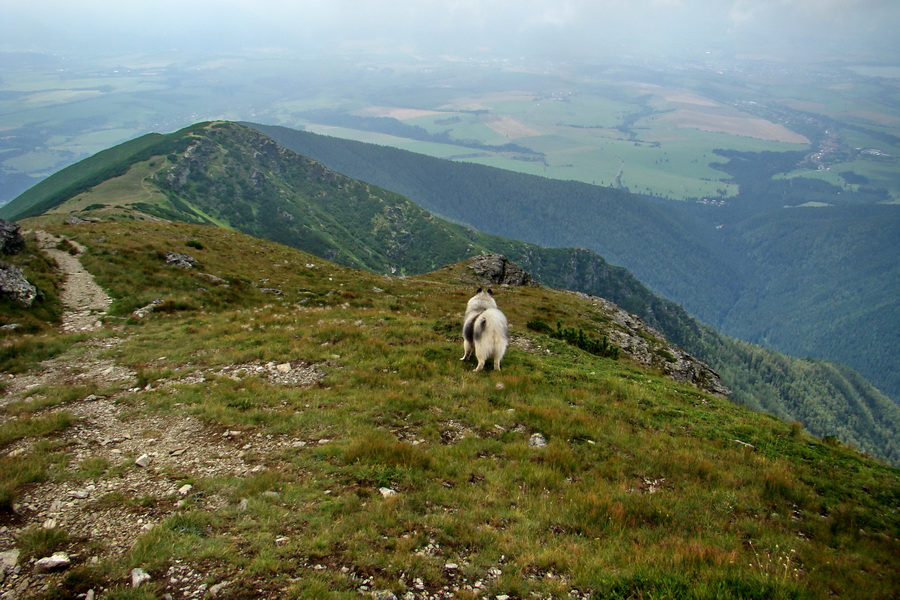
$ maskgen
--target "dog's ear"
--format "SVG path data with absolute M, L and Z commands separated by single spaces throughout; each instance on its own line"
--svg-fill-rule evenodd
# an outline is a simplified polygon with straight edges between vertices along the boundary
M 482 292 L 483 290 L 480 286 L 476 291 L 475 293 L 477 294 Z
M 487 290 L 487 292 L 488 294 L 492 296 L 493 296 L 493 292 L 492 291 L 489 287 Z

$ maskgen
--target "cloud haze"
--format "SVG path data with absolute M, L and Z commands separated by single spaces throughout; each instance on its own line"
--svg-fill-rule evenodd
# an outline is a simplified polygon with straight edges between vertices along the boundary
M 425 53 L 470 52 L 574 56 L 646 51 L 655 54 L 697 52 L 716 47 L 739 53 L 795 52 L 837 56 L 849 49 L 863 49 L 891 61 L 899 58 L 895 32 L 900 30 L 900 3 L 895 0 L 622 0 L 440 0 L 219 0 L 124 2 L 117 0 L 86 0 L 76 3 L 61 0 L 0 1 L 0 49 L 76 52 L 170 49 L 234 50 L 275 45 L 307 51 L 330 52 L 368 44 Z

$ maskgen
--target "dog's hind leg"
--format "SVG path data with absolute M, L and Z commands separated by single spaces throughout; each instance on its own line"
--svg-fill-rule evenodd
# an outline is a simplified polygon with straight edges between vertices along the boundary
M 479 372 L 483 371 L 485 365 L 485 361 L 486 360 L 478 358 L 478 363 L 475 369 L 474 368 L 474 372 Z
M 474 345 L 467 340 L 464 340 L 464 354 L 460 360 L 463 361 L 467 360 L 471 355 L 473 351 Z
M 463 361 L 467 360 L 472 354 L 475 348 L 474 339 L 474 333 L 475 325 L 478 315 L 476 314 L 468 315 L 463 325 L 462 335 L 464 344 L 464 354 L 460 360 Z

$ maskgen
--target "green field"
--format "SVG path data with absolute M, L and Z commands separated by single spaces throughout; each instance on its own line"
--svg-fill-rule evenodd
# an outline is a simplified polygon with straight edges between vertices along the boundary
M 718 147 L 748 152 L 805 150 L 809 144 L 796 142 L 801 136 L 776 123 L 739 112 L 708 98 L 679 89 L 608 82 L 608 88 L 548 93 L 528 93 L 520 90 L 484 91 L 449 89 L 439 98 L 432 89 L 420 102 L 389 106 L 342 101 L 335 96 L 280 103 L 277 119 L 281 125 L 306 128 L 317 133 L 397 147 L 438 157 L 467 161 L 536 175 L 630 189 L 631 191 L 673 198 L 718 198 L 732 196 L 738 191 L 725 174 L 709 165 L 724 160 L 713 153 Z M 442 138 L 441 144 L 355 128 L 324 125 L 306 115 L 316 105 L 337 106 L 354 115 L 394 119 Z M 505 152 L 466 147 L 469 140 L 494 147 L 512 143 L 541 154 L 539 161 Z M 708 126 L 696 126 L 702 110 L 708 111 Z
M 637 192 L 676 199 L 725 198 L 738 193 L 728 176 L 709 165 L 723 160 L 713 152 L 720 148 L 748 152 L 818 151 L 816 140 L 828 130 L 844 154 L 825 166 L 834 172 L 851 171 L 865 178 L 867 187 L 887 190 L 890 199 L 900 200 L 899 156 L 900 108 L 893 100 L 891 73 L 880 69 L 748 64 L 745 71 L 722 72 L 702 65 L 619 65 L 596 72 L 583 65 L 544 65 L 416 59 L 377 64 L 368 57 L 335 58 L 326 64 L 262 52 L 245 56 L 131 56 L 86 62 L 70 59 L 60 68 L 21 69 L 3 73 L 0 88 L 0 160 L 0 177 L 12 199 L 29 178 L 35 182 L 79 159 L 148 132 L 168 132 L 201 120 L 228 119 L 275 124 L 542 176 L 624 188 Z M 314 116 L 320 110 L 417 128 L 424 135 L 412 136 L 361 125 L 325 123 Z M 860 184 L 830 172 L 801 166 L 788 176 L 814 176 L 849 189 Z M 875 148 L 894 159 L 861 155 L 855 148 Z M 532 155 L 495 149 L 508 144 L 527 149 Z

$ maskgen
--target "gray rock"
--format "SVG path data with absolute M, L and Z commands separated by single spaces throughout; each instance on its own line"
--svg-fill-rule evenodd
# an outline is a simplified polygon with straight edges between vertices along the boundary
M 24 250 L 25 245 L 25 241 L 20 232 L 20 225 L 0 218 L 0 254 L 11 255 L 17 254 Z
M 152 460 L 148 454 L 143 454 L 135 460 L 135 465 L 142 467 L 146 467 L 149 466 Z
M 719 376 L 707 365 L 667 341 L 662 333 L 651 327 L 638 317 L 624 310 L 608 300 L 579 292 L 568 292 L 590 302 L 610 319 L 613 327 L 608 333 L 609 341 L 639 363 L 656 368 L 672 380 L 691 384 L 704 391 L 720 397 L 728 397 L 731 392 L 722 382 Z
M 224 589 L 232 583 L 228 581 L 224 581 L 209 587 L 209 593 L 211 597 L 217 597 L 221 593 L 223 589 Z
M 207 273 L 197 273 L 197 275 L 204 278 L 213 283 L 218 285 L 227 284 L 227 281 L 215 275 Z
M 475 274 L 478 283 L 486 285 L 533 286 L 537 285 L 532 276 L 502 254 L 489 254 L 475 257 L 468 268 Z
M 22 271 L 17 266 L 0 264 L 0 296 L 4 296 L 13 300 L 27 307 L 31 306 L 35 299 L 39 297 L 40 293 L 36 287 L 27 281 Z
M 532 447 L 543 447 L 547 446 L 547 442 L 543 435 L 539 433 L 531 434 L 528 444 Z
M 134 568 L 131 572 L 131 582 L 133 588 L 137 588 L 145 582 L 150 580 L 151 576 L 147 572 L 142 569 L 138 568 Z
M 132 312 L 132 315 L 140 318 L 144 318 L 158 306 L 164 302 L 160 299 L 155 299 L 147 305 L 143 307 Z
M 68 555 L 64 552 L 55 552 L 52 556 L 43 558 L 35 562 L 34 569 L 36 573 L 48 573 L 66 569 L 71 565 L 71 561 Z
M 192 268 L 196 265 L 198 261 L 190 255 L 172 252 L 171 251 L 166 253 L 166 264 L 170 266 L 175 266 L 183 268 Z
M 0 571 L 10 571 L 14 569 L 18 563 L 20 552 L 17 548 L 9 551 L 0 552 Z

